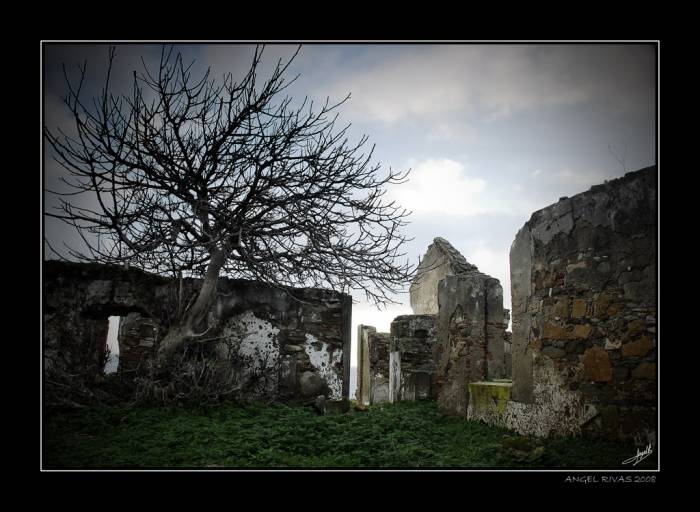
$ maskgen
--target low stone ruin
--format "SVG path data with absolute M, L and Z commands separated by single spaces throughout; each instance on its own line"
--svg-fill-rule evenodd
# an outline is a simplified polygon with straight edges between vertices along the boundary
M 330 400 L 347 400 L 350 374 L 350 347 L 351 297 L 327 290 L 315 289 L 277 288 L 257 282 L 221 278 L 218 285 L 217 298 L 208 315 L 209 331 L 205 339 L 214 340 L 220 356 L 234 367 L 242 398 L 301 400 L 323 395 Z M 46 376 L 59 369 L 69 373 L 87 372 L 97 377 L 102 370 L 100 363 L 106 348 L 109 316 L 120 316 L 119 349 L 119 371 L 125 374 L 135 372 L 153 356 L 159 339 L 175 319 L 179 308 L 185 307 L 179 297 L 190 297 L 202 283 L 196 279 L 175 280 L 152 275 L 137 269 L 126 269 L 114 266 L 45 261 L 43 271 L 44 286 L 43 305 L 44 368 Z
M 478 271 L 477 267 L 471 264 L 444 238 L 436 238 L 422 259 L 410 289 L 411 304 L 415 314 L 399 316 L 391 324 L 390 333 L 377 333 L 374 327 L 360 326 L 358 332 L 358 401 L 364 404 L 433 398 L 438 400 L 443 410 L 456 414 L 466 415 L 468 399 L 468 382 L 490 378 L 502 378 L 510 374 L 510 367 L 506 368 L 505 341 L 511 333 L 506 333 L 508 314 L 502 303 L 503 294 L 499 281 Z M 388 396 L 380 391 L 386 384 L 386 380 L 377 376 L 386 376 L 386 359 L 369 357 L 375 345 L 386 344 L 387 339 L 389 344 Z
M 390 333 L 378 333 L 373 326 L 358 325 L 358 381 L 356 395 L 358 402 L 365 405 L 397 401 L 436 398 L 436 385 L 435 381 L 436 369 L 434 352 L 436 340 L 436 315 L 404 315 L 396 318 L 391 324 Z

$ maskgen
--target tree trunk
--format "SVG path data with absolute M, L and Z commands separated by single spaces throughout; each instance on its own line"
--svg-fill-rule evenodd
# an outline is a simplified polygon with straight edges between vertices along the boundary
M 171 328 L 160 342 L 156 356 L 156 365 L 159 370 L 163 370 L 169 366 L 173 356 L 185 343 L 191 337 L 195 334 L 194 329 L 206 316 L 214 300 L 220 271 L 226 260 L 224 250 L 218 249 L 213 254 L 208 266 L 205 277 L 195 303 L 188 309 L 178 323 Z

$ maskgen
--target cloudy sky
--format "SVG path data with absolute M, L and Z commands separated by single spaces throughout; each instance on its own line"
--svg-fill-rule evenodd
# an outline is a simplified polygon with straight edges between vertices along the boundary
M 340 120 L 352 124 L 349 135 L 357 140 L 365 133 L 376 146 L 375 157 L 384 169 L 411 169 L 410 182 L 392 189 L 389 194 L 413 213 L 405 233 L 415 239 L 406 246 L 407 257 L 415 264 L 435 236 L 446 238 L 479 270 L 500 279 L 505 291 L 505 307 L 510 308 L 508 253 L 516 232 L 533 213 L 565 196 L 572 196 L 604 181 L 655 163 L 656 46 L 652 44 L 549 44 L 538 45 L 510 44 L 305 44 L 289 70 L 289 75 L 302 74 L 287 92 L 296 98 L 340 100 L 350 92 L 351 97 L 341 110 Z M 77 63 L 88 59 L 87 92 L 97 93 L 105 74 L 106 45 L 46 45 L 43 62 L 44 76 L 45 124 L 51 128 L 66 123 L 66 113 L 60 99 L 66 89 L 60 64 L 64 63 L 74 77 Z M 176 45 L 186 60 L 196 59 L 195 69 L 211 68 L 213 78 L 230 71 L 237 77 L 249 66 L 254 47 L 247 45 L 219 44 L 215 45 Z M 116 90 L 129 86 L 134 69 L 142 69 L 141 56 L 148 64 L 159 61 L 160 45 L 117 45 L 114 74 Z M 394 316 L 411 313 L 407 293 L 396 298 L 404 304 L 380 311 L 360 300 L 353 308 L 353 342 L 359 322 L 387 331 Z M 262 77 L 281 58 L 290 58 L 297 46 L 268 45 L 263 56 Z M 76 240 L 65 229 L 47 219 L 46 234 L 50 240 Z M 54 186 L 59 172 L 54 164 L 46 161 L 46 186 Z

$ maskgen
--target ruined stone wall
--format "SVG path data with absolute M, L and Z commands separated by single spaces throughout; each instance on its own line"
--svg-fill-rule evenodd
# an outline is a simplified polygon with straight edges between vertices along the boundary
M 120 318 L 118 335 L 119 355 L 119 363 L 118 370 L 125 371 L 136 370 L 141 367 L 146 361 L 150 359 L 159 335 L 162 335 L 157 321 L 138 312 L 132 312 Z
M 375 327 L 359 324 L 358 329 L 358 372 L 356 397 L 359 404 L 367 405 L 385 402 L 389 401 L 389 365 L 390 337 L 389 333 L 378 333 Z
M 390 334 L 389 359 L 389 401 L 393 402 L 404 400 L 410 401 L 435 397 L 436 389 L 435 385 L 436 365 L 434 357 L 437 334 L 436 315 L 404 315 L 396 317 L 391 323 Z
M 368 335 L 370 352 L 369 356 L 370 362 L 370 403 L 376 404 L 389 401 L 389 373 L 390 333 L 380 333 L 375 331 Z
M 437 237 L 429 247 L 416 270 L 416 276 L 410 285 L 410 302 L 413 313 L 417 315 L 438 313 L 438 303 L 437 299 L 438 283 L 448 275 L 455 275 L 475 270 L 476 267 L 468 263 L 464 257 L 445 239 Z
M 466 416 L 469 399 L 468 383 L 490 379 L 503 379 L 506 375 L 504 346 L 507 323 L 507 311 L 503 307 L 503 290 L 498 280 L 476 270 L 456 276 L 447 276 L 439 283 L 438 290 L 439 313 L 438 318 L 438 341 L 435 352 L 437 364 L 438 404 L 443 411 L 452 414 Z
M 324 394 L 332 400 L 347 399 L 350 373 L 350 343 L 351 297 L 327 290 L 313 289 L 279 289 L 253 281 L 221 279 L 217 291 L 217 298 L 208 315 L 209 338 L 221 338 L 217 346 L 223 358 L 236 362 L 241 383 L 249 397 L 298 399 Z M 107 317 L 114 315 L 123 317 L 120 340 L 120 370 L 131 369 L 153 355 L 159 334 L 165 333 L 177 315 L 181 283 L 136 270 L 111 266 L 47 261 L 44 265 L 44 360 L 47 373 L 56 365 L 71 370 L 77 363 L 73 354 L 87 354 L 94 360 L 104 348 L 107 334 Z M 202 283 L 197 279 L 185 279 L 182 283 L 182 305 L 186 303 Z
M 655 435 L 657 390 L 656 375 L 657 351 L 656 326 L 656 238 L 656 167 L 650 167 L 624 176 L 557 203 L 535 213 L 517 234 L 510 253 L 513 314 L 512 356 L 513 380 L 511 399 L 505 412 L 507 426 L 523 433 L 539 435 L 591 433 L 620 438 L 653 439 Z
M 93 264 L 81 264 L 46 261 L 43 267 L 43 356 L 45 373 L 50 375 L 53 371 L 85 375 L 88 380 L 98 376 L 103 369 L 97 363 L 106 348 L 109 316 L 126 316 L 133 313 L 156 319 L 158 325 L 167 325 L 171 319 L 169 312 L 177 300 L 166 280 L 135 269 L 127 271 L 117 267 Z
M 370 405 L 371 401 L 371 379 L 370 354 L 369 335 L 376 332 L 376 328 L 372 326 L 368 326 L 360 324 L 357 329 L 357 359 L 358 363 L 357 370 L 357 376 L 356 399 L 359 404 L 364 405 Z

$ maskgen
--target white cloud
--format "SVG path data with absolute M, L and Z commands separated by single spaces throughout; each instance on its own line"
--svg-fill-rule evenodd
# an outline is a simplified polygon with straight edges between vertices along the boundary
M 407 183 L 392 187 L 390 191 L 391 196 L 403 207 L 417 214 L 428 213 L 439 213 L 447 215 L 464 216 L 472 216 L 494 211 L 496 205 L 484 200 L 484 195 L 488 183 L 482 178 L 468 176 L 465 172 L 465 166 L 460 162 L 446 158 L 435 159 L 429 158 L 421 161 L 410 160 L 408 166 L 412 169 Z
M 465 258 L 471 263 L 477 266 L 481 272 L 485 273 L 500 280 L 505 289 L 509 289 L 504 284 L 509 278 L 509 252 L 510 248 L 506 246 L 497 248 L 492 247 L 483 240 L 476 240 L 472 247 L 465 251 Z
M 514 188 L 512 184 L 507 186 L 492 186 L 483 178 L 467 171 L 463 162 L 447 158 L 427 158 L 422 160 L 410 159 L 404 168 L 410 168 L 409 182 L 389 187 L 389 198 L 415 215 L 435 214 L 456 217 L 470 217 L 488 214 L 497 214 L 509 216 L 527 214 L 539 208 L 537 204 L 529 194 L 522 194 L 523 188 Z
M 536 169 L 529 175 L 533 178 L 535 178 L 539 176 L 542 172 L 542 170 L 540 169 Z

